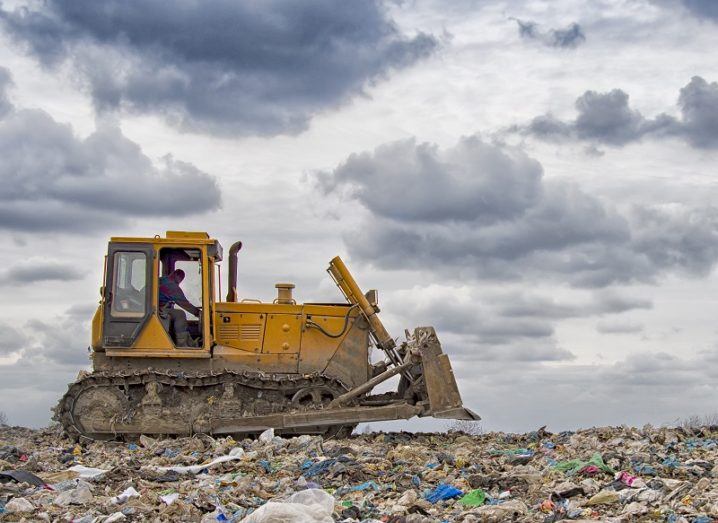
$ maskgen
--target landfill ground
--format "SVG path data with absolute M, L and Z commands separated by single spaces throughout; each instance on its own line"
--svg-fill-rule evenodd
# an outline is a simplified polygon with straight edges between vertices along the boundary
M 343 440 L 324 440 L 316 435 L 282 439 L 267 431 L 260 438 L 239 440 L 201 436 L 174 439 L 142 438 L 134 442 L 84 442 L 78 445 L 62 436 L 58 429 L 2 428 L 0 435 L 0 521 L 65 521 L 84 522 L 149 521 L 321 522 L 344 521 L 422 522 L 435 521 L 656 521 L 701 523 L 718 522 L 718 427 L 688 428 L 600 428 L 552 434 L 542 429 L 526 434 L 490 433 L 475 435 L 454 432 L 429 434 L 383 433 L 359 435 Z

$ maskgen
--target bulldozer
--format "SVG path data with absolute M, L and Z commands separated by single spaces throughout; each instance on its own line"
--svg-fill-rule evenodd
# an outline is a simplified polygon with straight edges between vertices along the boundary
M 151 435 L 255 435 L 271 427 L 279 435 L 320 434 L 326 437 L 347 437 L 358 423 L 406 419 L 418 416 L 478 421 L 479 415 L 464 407 L 450 363 L 432 327 L 418 327 L 398 344 L 379 319 L 378 291 L 362 292 L 341 258 L 332 258 L 327 271 L 345 298 L 345 303 L 296 303 L 292 283 L 276 283 L 277 297 L 270 304 L 237 296 L 237 257 L 243 243 L 235 242 L 229 250 L 226 301 L 222 301 L 221 277 L 222 245 L 204 232 L 167 231 L 165 237 L 114 237 L 109 240 L 99 305 L 92 320 L 90 355 L 93 371 L 81 371 L 54 409 L 54 418 L 71 438 L 112 439 Z M 164 281 L 179 270 L 186 276 L 182 287 L 193 312 L 178 328 L 176 303 L 162 298 Z M 394 377 L 399 376 L 396 390 L 374 394 L 374 389 Z M 381 361 L 371 362 L 375 348 L 383 352 Z

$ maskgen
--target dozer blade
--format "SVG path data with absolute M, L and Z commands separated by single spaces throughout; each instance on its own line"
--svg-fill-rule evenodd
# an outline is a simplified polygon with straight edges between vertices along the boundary
M 424 414 L 439 418 L 466 420 L 481 420 L 480 416 L 463 406 L 462 401 L 451 365 L 448 356 L 444 354 L 433 327 L 416 327 L 414 335 L 414 339 L 421 354 L 424 380 L 429 399 L 429 411 Z
M 333 426 L 343 424 L 354 424 L 362 422 L 369 422 L 408 419 L 419 414 L 422 409 L 418 406 L 413 406 L 406 403 L 397 404 L 375 407 L 358 407 L 336 408 L 306 412 L 284 414 L 280 413 L 235 420 L 219 420 L 214 423 L 211 432 L 213 434 L 233 434 L 245 432 L 259 432 L 269 428 L 280 429 L 299 429 L 310 427 Z

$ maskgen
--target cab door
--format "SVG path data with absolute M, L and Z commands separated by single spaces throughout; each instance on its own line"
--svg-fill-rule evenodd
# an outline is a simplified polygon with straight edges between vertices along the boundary
M 106 283 L 104 294 L 103 343 L 105 347 L 127 348 L 132 346 L 147 321 L 153 312 L 152 297 L 153 257 L 153 248 L 151 244 L 135 243 L 110 243 L 108 251 Z

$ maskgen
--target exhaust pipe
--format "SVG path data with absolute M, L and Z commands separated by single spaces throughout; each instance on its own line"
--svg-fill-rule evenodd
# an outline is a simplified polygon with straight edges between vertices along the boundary
M 229 267 L 228 272 L 228 285 L 227 302 L 237 302 L 237 253 L 242 247 L 242 242 L 237 240 L 230 248 L 228 262 Z

